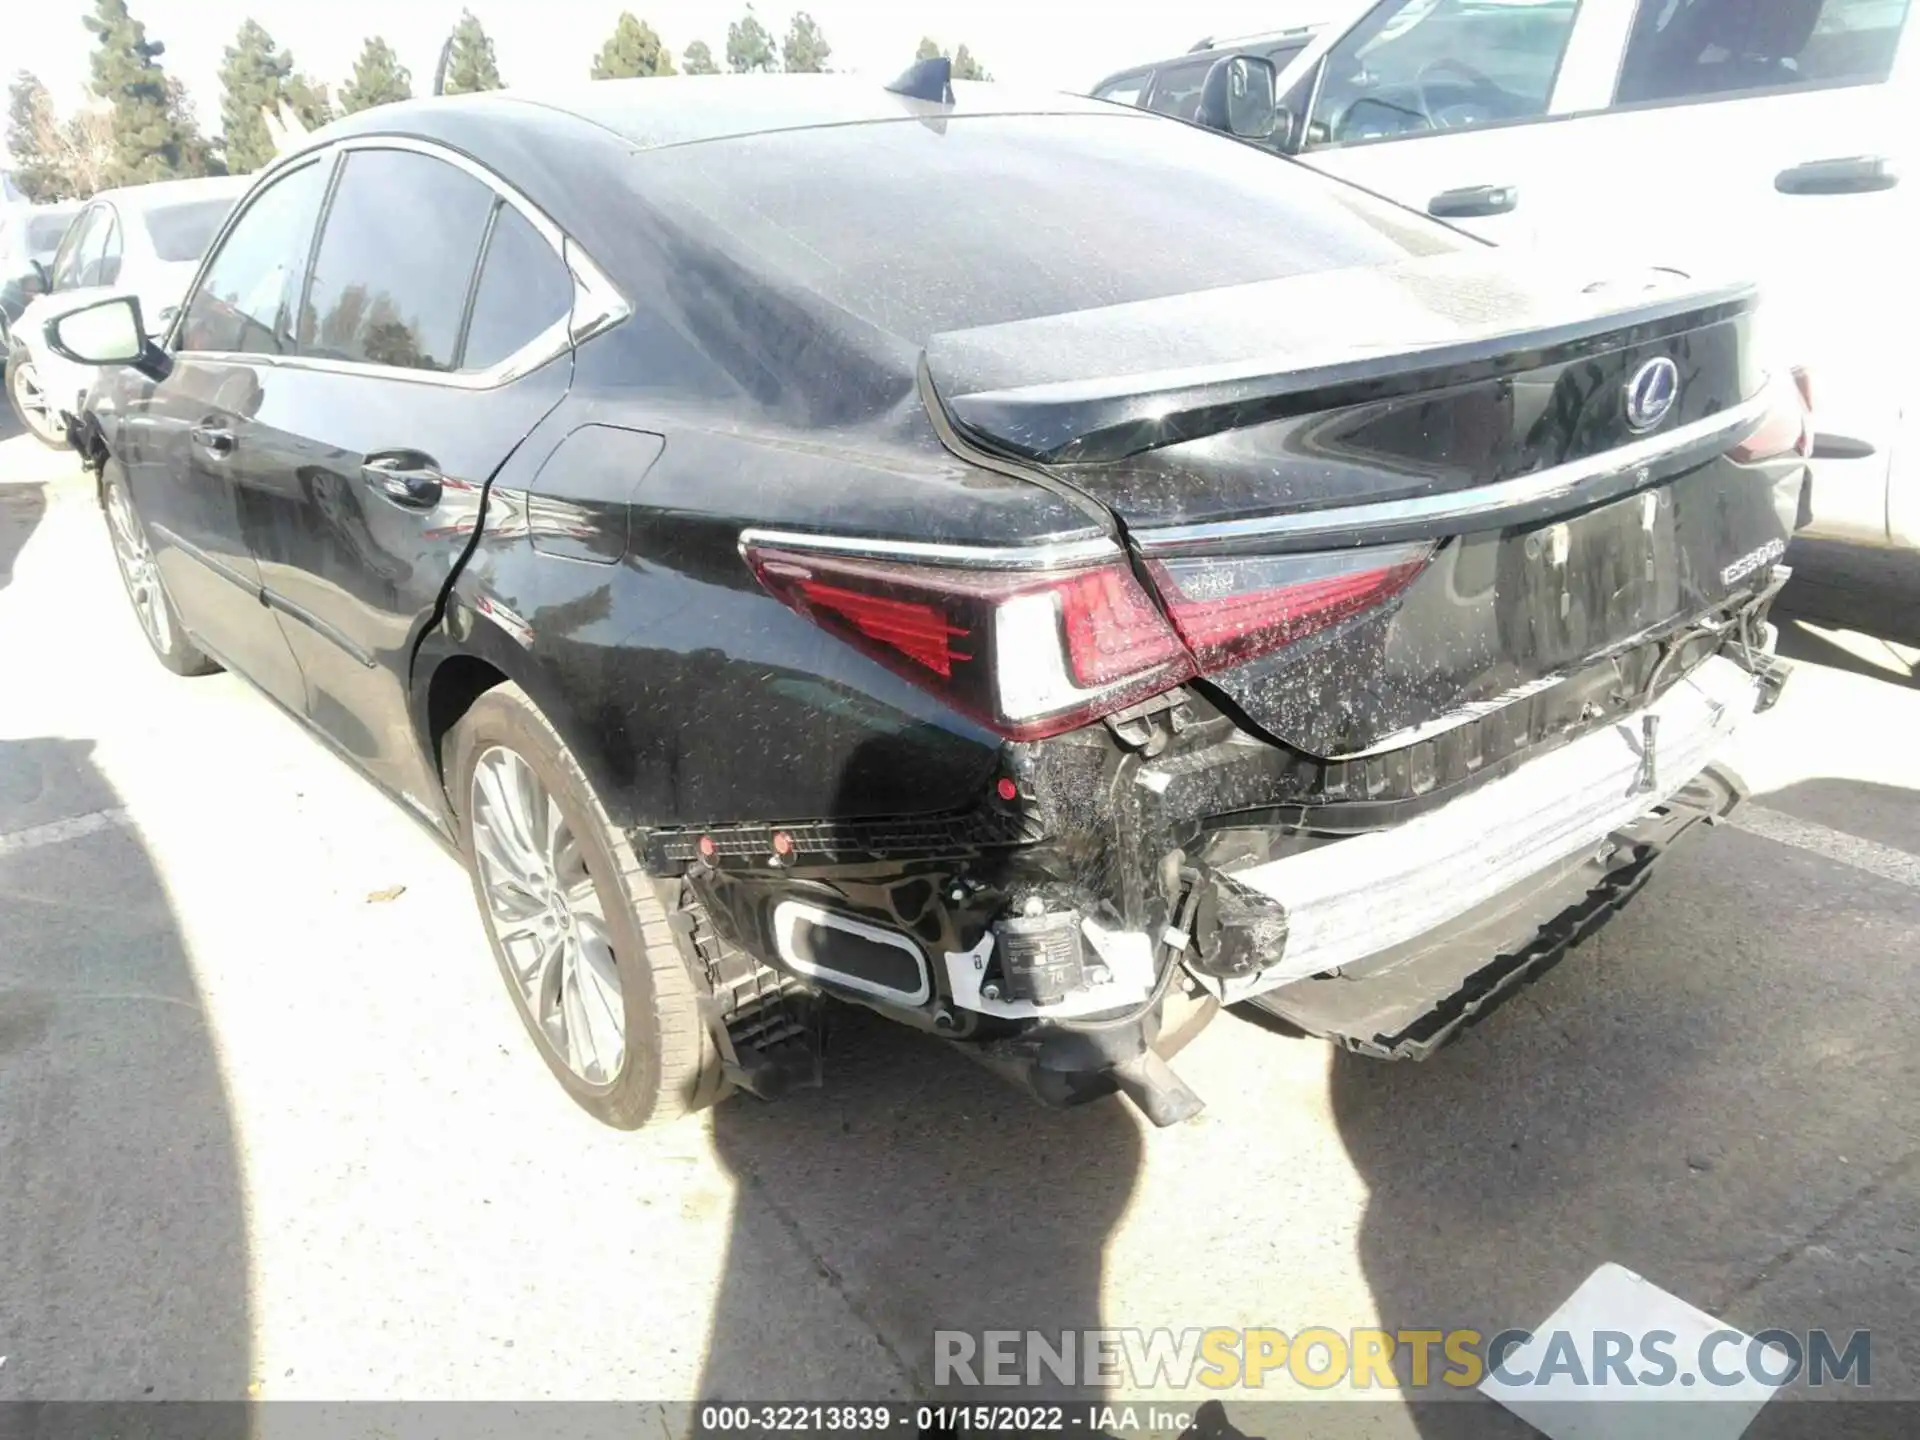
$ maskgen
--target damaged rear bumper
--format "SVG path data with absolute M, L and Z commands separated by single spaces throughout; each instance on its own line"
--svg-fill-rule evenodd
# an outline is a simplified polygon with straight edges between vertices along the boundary
M 1216 979 L 1221 998 L 1231 1004 L 1293 982 L 1380 962 L 1522 887 L 1548 880 L 1563 862 L 1618 845 L 1613 837 L 1679 793 L 1705 770 L 1760 701 L 1759 680 L 1728 658 L 1710 658 L 1642 710 L 1524 765 L 1511 774 L 1402 824 L 1283 858 L 1223 871 L 1219 882 L 1281 908 L 1287 924 L 1283 952 L 1248 975 Z
M 1008 751 L 978 811 L 917 821 L 827 822 L 645 836 L 654 864 L 680 872 L 727 953 L 750 972 L 752 1004 L 728 1002 L 743 983 L 696 946 L 688 952 L 743 1086 L 763 1092 L 769 994 L 788 1037 L 817 1033 L 805 997 L 831 994 L 963 1044 L 967 1052 L 1059 1105 L 1121 1090 L 1161 1125 L 1192 1115 L 1200 1103 L 1163 1061 L 1195 1027 L 1182 1020 L 1245 1000 L 1361 1054 L 1422 1059 L 1556 961 L 1636 891 L 1654 860 L 1685 831 L 1731 811 L 1742 791 L 1714 762 L 1745 718 L 1773 703 L 1785 674 L 1759 642 L 1773 585 L 1729 615 L 1589 667 L 1525 701 L 1389 755 L 1320 763 L 1262 739 L 1195 696 L 1173 691 L 1156 710 Z M 817 1047 L 810 1050 L 782 1071 L 817 1074 Z

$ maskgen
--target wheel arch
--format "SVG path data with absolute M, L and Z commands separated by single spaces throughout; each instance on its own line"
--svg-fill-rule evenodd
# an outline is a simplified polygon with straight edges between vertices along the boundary
M 438 778 L 450 819 L 458 807 L 447 776 L 447 738 L 480 697 L 505 682 L 517 683 L 572 752 L 610 814 L 621 819 L 620 795 L 608 792 L 604 762 L 588 742 L 588 735 L 537 657 L 487 610 L 499 612 L 498 602 L 473 604 L 457 593 L 449 599 L 445 618 L 423 638 L 415 658 L 409 701 L 416 738 L 433 774 Z

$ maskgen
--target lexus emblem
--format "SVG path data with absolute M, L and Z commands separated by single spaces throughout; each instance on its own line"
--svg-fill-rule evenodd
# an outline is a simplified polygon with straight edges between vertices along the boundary
M 1663 356 L 1648 361 L 1635 371 L 1624 387 L 1625 414 L 1629 427 L 1636 432 L 1651 430 L 1667 417 L 1677 397 L 1679 382 L 1678 370 L 1673 360 Z

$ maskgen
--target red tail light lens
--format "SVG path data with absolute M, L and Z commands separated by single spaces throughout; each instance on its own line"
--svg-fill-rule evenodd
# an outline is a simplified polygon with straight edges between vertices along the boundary
M 1731 459 L 1745 463 L 1779 458 L 1790 453 L 1806 458 L 1812 456 L 1814 436 L 1811 414 L 1811 383 L 1806 371 L 1796 368 L 1790 372 L 1774 374 L 1767 386 L 1768 408 L 1758 428 L 1728 452 Z
M 1428 562 L 1434 547 L 1425 543 L 1329 554 L 1173 559 L 1151 562 L 1149 568 L 1175 626 L 1203 673 L 1232 666 L 1292 643 L 1378 605 L 1405 589 Z
M 1167 621 L 1122 562 L 1057 571 L 1000 571 L 901 563 L 748 543 L 743 554 L 763 585 L 783 603 L 892 670 L 1012 739 L 1034 739 L 1064 732 L 1191 678 L 1194 665 Z

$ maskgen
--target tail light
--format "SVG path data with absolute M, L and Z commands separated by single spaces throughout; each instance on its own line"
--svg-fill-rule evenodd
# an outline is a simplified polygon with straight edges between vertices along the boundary
M 1380 604 L 1406 588 L 1430 559 L 1434 546 L 1425 544 L 1368 548 L 1343 553 L 1155 560 L 1148 567 L 1175 627 L 1202 672 L 1212 672 L 1271 652 Z
M 1766 392 L 1768 406 L 1757 429 L 1728 452 L 1731 459 L 1743 463 L 1775 459 L 1790 453 L 1810 458 L 1814 445 L 1811 380 L 1806 370 L 1796 368 L 1788 372 L 1778 372 L 1769 380 Z
M 1063 733 L 1195 677 L 1263 655 L 1380 604 L 1407 587 L 1433 554 L 1432 544 L 1377 547 L 1338 554 L 1155 559 L 1148 567 L 1165 607 L 1165 614 L 1122 560 L 1050 571 L 1000 571 L 882 560 L 748 542 L 742 552 L 761 584 L 790 608 L 900 675 L 1011 739 L 1030 740 Z
M 892 562 L 747 544 L 743 555 L 763 585 L 789 607 L 879 662 L 1011 739 L 1035 739 L 1065 732 L 1193 677 L 1193 663 L 1168 623 L 1122 561 L 1065 570 L 1010 572 Z

